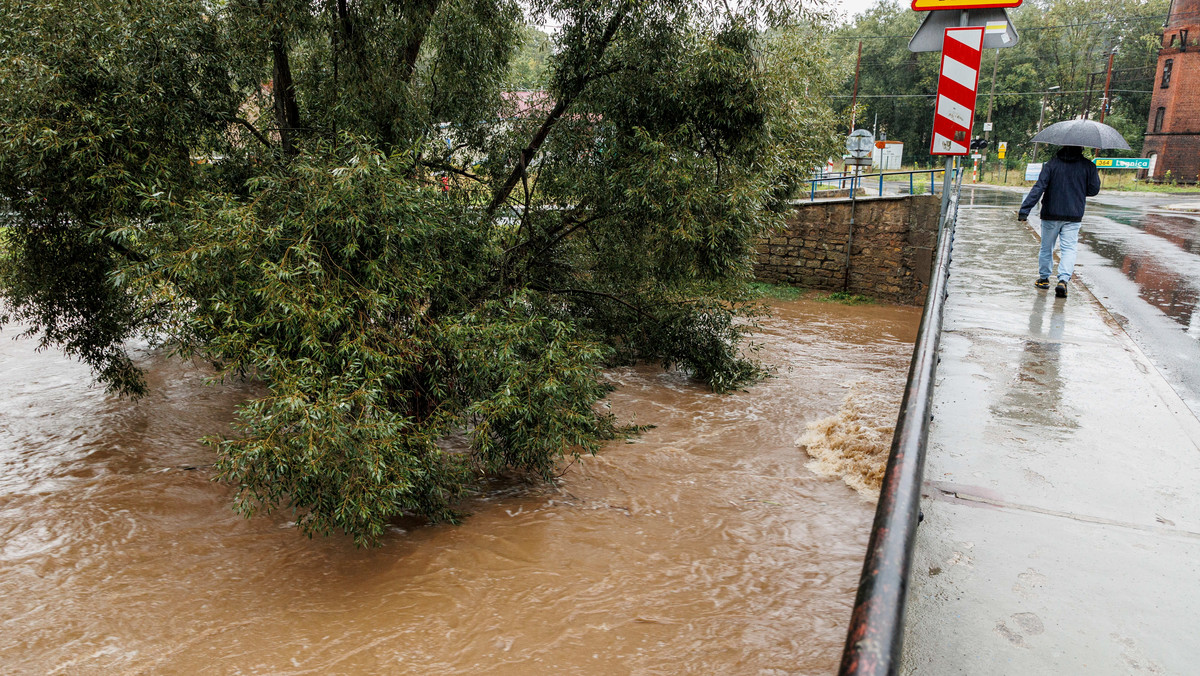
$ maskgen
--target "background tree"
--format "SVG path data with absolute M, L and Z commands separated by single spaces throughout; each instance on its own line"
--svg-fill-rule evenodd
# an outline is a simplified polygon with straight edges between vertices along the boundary
M 148 335 L 184 355 L 204 355 L 225 375 L 259 378 L 266 394 L 240 407 L 235 436 L 214 439 L 219 477 L 237 487 L 237 506 L 246 513 L 288 506 L 306 533 L 349 532 L 360 544 L 373 541 L 400 511 L 453 520 L 455 499 L 482 473 L 512 472 L 548 478 L 562 455 L 592 451 L 616 429 L 597 406 L 606 392 L 600 369 L 616 361 L 651 360 L 685 369 L 720 392 L 747 383 L 760 369 L 740 352 L 749 308 L 744 290 L 757 237 L 779 223 L 799 180 L 835 146 L 827 95 L 833 84 L 820 18 L 782 0 L 733 11 L 687 0 L 540 0 L 531 10 L 561 26 L 549 51 L 545 99 L 516 108 L 504 97 L 521 44 L 531 44 L 520 9 L 511 0 L 426 0 L 400 4 L 378 0 L 99 0 L 56 0 L 29 7 L 0 7 L 0 192 L 16 210 L 0 256 L 0 284 L 7 313 L 0 323 L 24 322 L 32 335 L 85 361 L 115 391 L 138 394 L 146 387 L 122 343 L 133 335 Z
M 1098 120 L 1105 84 L 1108 56 L 1115 46 L 1118 50 L 1113 64 L 1112 101 L 1105 120 L 1124 134 L 1136 155 L 1144 135 L 1157 58 L 1158 38 L 1168 8 L 1169 0 L 1027 0 L 1021 7 L 1008 11 L 1021 39 L 1016 47 L 984 51 L 976 110 L 976 135 L 981 135 L 982 122 L 986 120 L 994 65 L 996 72 L 992 139 L 1008 141 L 1008 156 L 1015 162 L 1030 154 L 1044 93 L 1046 103 L 1045 124 L 1086 114 Z M 906 45 L 924 17 L 906 4 L 884 0 L 839 29 L 835 43 L 839 61 L 851 69 L 837 102 L 847 119 L 858 40 L 863 40 L 858 125 L 870 128 L 878 114 L 879 131 L 906 143 L 906 156 L 923 164 L 932 160 L 928 154 L 940 52 L 911 54 Z M 1044 156 L 1056 150 L 1051 146 L 1043 146 Z M 1048 86 L 1059 86 L 1055 93 L 1047 93 Z
M 928 148 L 931 142 L 932 104 L 926 94 L 936 91 L 938 60 L 926 54 L 911 53 L 907 48 L 908 40 L 920 25 L 923 14 L 911 10 L 910 3 L 884 0 L 858 16 L 840 30 L 833 42 L 845 67 L 842 91 L 836 100 L 846 122 L 844 134 L 849 133 L 851 95 L 860 39 L 862 43 L 862 56 L 859 65 L 859 97 L 855 119 L 857 127 L 872 130 L 878 117 L 878 133 L 890 139 L 905 141 L 905 156 L 918 161 L 928 161 Z
M 512 60 L 508 83 L 509 88 L 515 90 L 539 90 L 544 86 L 547 63 L 551 54 L 552 44 L 551 36 L 536 27 L 527 25 L 520 27 L 520 45 Z

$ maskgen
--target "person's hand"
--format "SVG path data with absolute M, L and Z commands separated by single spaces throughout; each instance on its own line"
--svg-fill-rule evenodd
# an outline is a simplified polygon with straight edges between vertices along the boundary
M 1017 215 L 1017 219 L 1019 222 L 1023 222 L 1027 221 L 1027 215 L 1019 213 Z

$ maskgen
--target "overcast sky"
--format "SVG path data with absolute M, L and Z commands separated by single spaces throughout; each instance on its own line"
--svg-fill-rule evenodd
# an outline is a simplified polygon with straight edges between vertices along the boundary
M 877 0 L 834 0 L 834 4 L 836 5 L 840 12 L 850 17 L 854 15 L 862 12 L 875 4 Z M 902 2 L 902 4 L 912 4 L 909 2 Z

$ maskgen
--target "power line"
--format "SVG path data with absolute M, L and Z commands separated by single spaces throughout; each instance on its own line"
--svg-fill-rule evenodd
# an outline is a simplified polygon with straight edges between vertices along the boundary
M 1102 90 L 1096 89 L 1094 90 L 1077 90 L 1048 92 L 1044 91 L 1016 92 L 996 92 L 995 96 L 1019 96 L 1034 95 L 1039 96 L 1044 95 L 1057 96 L 1067 94 L 1092 94 Z M 930 98 L 937 97 L 936 93 L 928 94 L 873 95 L 859 93 L 858 98 Z M 1152 93 L 1153 90 L 1137 90 L 1109 89 L 1110 93 Z M 852 98 L 848 95 L 832 95 L 828 98 Z
M 1017 27 L 1020 32 L 1027 32 L 1049 30 L 1059 28 L 1064 28 L 1121 23 L 1143 20 L 1167 20 L 1167 15 L 1158 14 L 1156 15 L 1145 15 L 1098 21 L 1044 26 L 1024 27 Z M 849 36 L 832 36 L 831 39 L 840 40 L 883 39 L 906 38 L 913 37 L 907 34 L 898 34 L 896 35 L 871 35 Z M 1193 14 L 1200 15 L 1200 12 L 1191 12 L 1189 13 L 1176 13 L 1170 18 L 1185 18 Z

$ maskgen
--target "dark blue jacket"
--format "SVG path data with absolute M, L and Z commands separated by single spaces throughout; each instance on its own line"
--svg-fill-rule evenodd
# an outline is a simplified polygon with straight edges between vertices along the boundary
M 1082 220 L 1086 197 L 1097 195 L 1100 189 L 1100 181 L 1098 172 L 1093 162 L 1085 158 L 1077 148 L 1064 147 L 1042 168 L 1039 177 L 1020 207 L 1018 218 L 1023 221 L 1041 198 L 1041 219 L 1077 222 Z

